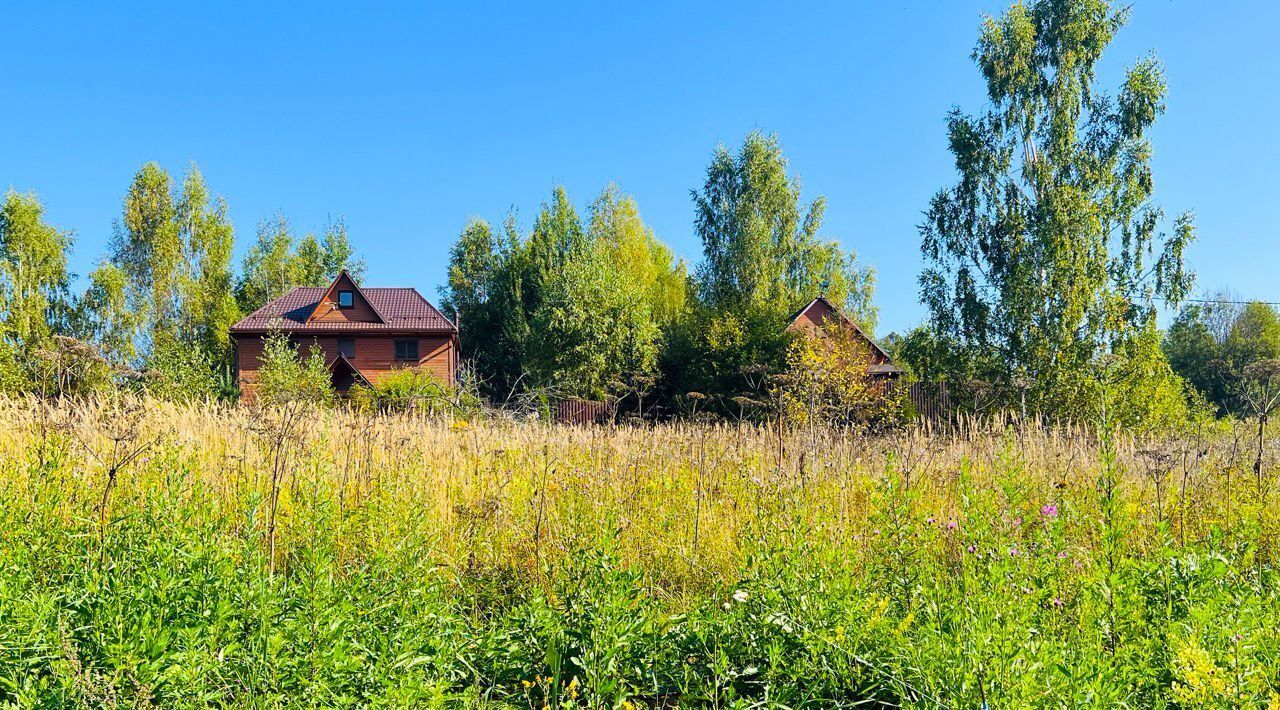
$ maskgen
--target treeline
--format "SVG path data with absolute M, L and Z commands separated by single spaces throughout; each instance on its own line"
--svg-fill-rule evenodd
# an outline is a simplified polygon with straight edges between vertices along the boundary
M 180 398 L 236 395 L 229 328 L 237 319 L 297 285 L 324 285 L 343 267 L 360 274 L 364 264 L 356 259 L 341 220 L 327 226 L 322 236 L 297 237 L 281 214 L 263 222 L 237 273 L 233 266 L 234 233 L 225 200 L 213 196 L 199 171 L 192 165 L 179 184 L 155 163 L 147 163 L 136 173 L 127 190 L 107 250 L 78 293 L 67 265 L 74 235 L 49 224 L 36 194 L 7 191 L 0 209 L 0 389 L 12 393 L 72 394 L 103 387 L 136 386 L 161 396 Z
M 1280 314 L 1274 306 L 1258 301 L 1242 303 L 1227 292 L 1221 292 L 1202 302 L 1192 303 L 1182 310 L 1166 332 L 1163 345 L 1171 366 L 1205 401 L 1219 415 L 1250 416 L 1269 416 L 1280 404 Z
M 692 271 L 645 225 L 635 200 L 610 185 L 580 213 L 563 188 L 556 188 L 526 231 L 512 213 L 497 228 L 478 218 L 469 222 L 453 247 L 441 306 L 459 321 L 468 385 L 495 404 L 547 403 L 565 396 L 614 400 L 643 413 L 655 407 L 673 413 L 687 406 L 745 414 L 768 407 L 788 355 L 787 317 L 820 293 L 840 305 L 870 333 L 875 324 L 872 272 L 822 232 L 824 199 L 805 204 L 776 137 L 753 132 L 735 152 L 720 146 L 712 157 L 703 186 L 693 192 L 695 230 L 703 245 L 703 259 Z M 363 270 L 341 221 L 299 238 L 281 214 L 262 222 L 238 269 L 233 267 L 234 232 L 224 199 L 214 198 L 194 165 L 179 184 L 153 162 L 141 167 L 128 187 L 107 253 L 75 294 L 67 263 L 73 235 L 48 224 L 37 196 L 10 191 L 5 197 L 0 232 L 0 342 L 5 391 L 68 394 L 126 382 L 170 397 L 236 396 L 229 328 L 237 319 L 298 285 L 324 286 L 344 267 L 359 278 Z
M 716 149 L 702 186 L 694 192 L 694 229 L 703 247 L 702 259 L 692 272 L 643 222 L 636 202 L 611 185 L 580 215 L 562 187 L 555 189 L 526 234 L 513 213 L 497 228 L 479 218 L 468 223 L 452 250 L 447 285 L 442 289 L 444 308 L 458 317 L 463 355 L 472 365 L 481 394 L 498 403 L 549 401 L 567 397 L 617 400 L 643 413 L 647 402 L 671 412 L 692 407 L 691 396 L 711 408 L 738 412 L 765 407 L 776 384 L 774 377 L 785 369 L 788 315 L 821 293 L 840 305 L 869 332 L 874 327 L 873 274 L 831 238 L 821 235 L 825 200 L 802 203 L 798 178 L 791 174 L 776 137 L 753 132 L 736 151 Z

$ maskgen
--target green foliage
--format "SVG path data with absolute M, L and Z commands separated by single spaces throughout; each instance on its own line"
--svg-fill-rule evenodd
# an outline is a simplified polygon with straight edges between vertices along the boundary
M 76 306 L 73 331 L 80 337 L 95 344 L 106 359 L 114 365 L 122 366 L 130 363 L 136 358 L 135 335 L 139 326 L 140 316 L 129 307 L 127 292 L 128 286 L 126 272 L 111 263 L 102 263 L 89 276 L 89 286 L 79 300 Z
M 1247 386 L 1246 371 L 1251 365 L 1280 357 L 1280 315 L 1273 306 L 1259 302 L 1251 302 L 1235 309 L 1228 304 L 1190 305 L 1183 309 L 1165 334 L 1162 346 L 1173 370 L 1197 390 L 1222 414 L 1249 415 L 1249 408 L 1242 397 Z
M 177 401 L 201 400 L 210 397 L 225 394 L 221 390 L 217 371 L 213 369 L 206 353 L 183 340 L 161 332 L 152 344 L 151 352 L 147 360 L 148 368 L 144 374 L 143 385 L 151 395 Z
M 830 425 L 858 430 L 881 429 L 901 423 L 903 404 L 901 394 L 894 391 L 891 384 L 871 376 L 869 369 L 874 362 L 871 346 L 851 328 L 830 327 L 794 338 L 787 355 L 787 371 L 780 380 L 777 393 L 781 413 L 794 425 L 813 427 Z
M 125 196 L 122 221 L 117 222 L 110 249 L 110 261 L 125 274 L 129 307 L 140 319 L 141 350 L 145 354 L 157 332 L 169 336 L 175 334 L 178 326 L 184 263 L 184 247 L 171 176 L 156 163 L 148 161 L 135 175 Z
M 282 334 L 273 334 L 265 337 L 257 377 L 255 398 L 258 403 L 268 406 L 277 406 L 299 404 L 327 404 L 334 400 L 332 376 L 322 350 L 313 346 L 305 354 L 299 352 L 297 344 Z
M 45 223 L 43 206 L 35 194 L 20 194 L 10 189 L 4 196 L 0 209 L 0 392 L 11 393 L 41 391 L 44 371 L 40 366 L 39 354 L 54 346 L 53 337 L 67 326 L 71 311 L 68 289 L 67 253 L 72 236 Z
M 380 377 L 372 386 L 358 383 L 350 389 L 350 401 L 358 408 L 366 411 L 388 413 L 420 412 L 432 415 L 442 415 L 466 419 L 478 413 L 480 408 L 479 397 L 463 387 L 451 387 L 423 368 L 411 367 L 397 369 Z
M 771 429 L 656 425 L 641 432 L 621 428 L 580 436 L 539 425 L 445 425 L 420 417 L 363 418 L 348 411 L 306 411 L 305 426 L 290 432 L 292 464 L 273 480 L 278 451 L 242 445 L 259 412 L 147 402 L 148 417 L 135 424 L 138 441 L 156 442 L 117 471 L 108 535 L 99 536 L 97 515 L 70 512 L 99 505 L 107 460 L 120 413 L 112 407 L 67 408 L 51 423 L 46 411 L 0 400 L 9 427 L 0 438 L 0 582 L 0 703 L 20 707 L 155 706 L 601 707 L 1264 707 L 1276 701 L 1280 662 L 1280 597 L 1272 539 L 1277 522 L 1266 497 L 1220 473 L 1232 465 L 1232 436 L 1166 442 L 1159 451 L 1171 457 L 1207 450 L 1184 490 L 1170 486 L 1161 508 L 1134 444 L 1107 424 L 1092 436 L 975 430 L 962 437 L 829 437 L 814 445 Z M 267 511 L 272 490 L 279 493 L 274 574 Z
M 813 298 L 824 294 L 869 333 L 874 327 L 877 313 L 871 301 L 875 276 L 869 268 L 859 268 L 853 254 L 843 251 L 836 242 L 819 236 L 826 201 L 820 197 L 807 207 L 801 206 L 799 179 L 787 174 L 788 165 L 776 137 L 755 133 L 748 135 L 737 155 L 720 146 L 712 158 L 702 190 L 694 193 L 695 227 L 703 246 L 703 258 L 695 278 L 696 303 L 667 360 L 667 377 L 678 394 L 692 390 L 719 398 L 722 402 L 738 396 L 761 402 L 765 398 L 769 376 L 783 372 L 789 339 L 786 333 L 787 318 Z
M 654 386 L 663 330 L 682 316 L 685 300 L 683 268 L 642 221 L 634 201 L 609 186 L 592 205 L 584 224 L 562 187 L 554 190 L 551 201 L 543 206 L 528 237 L 521 236 L 513 218 L 508 218 L 500 235 L 480 219 L 469 222 L 451 251 L 449 282 L 443 290 L 443 306 L 458 317 L 464 355 L 481 375 L 485 395 L 497 401 L 528 394 L 605 398 L 644 394 Z
M 1188 392 L 1183 381 L 1175 375 L 1160 348 L 1161 336 L 1154 322 L 1149 322 L 1131 338 L 1117 345 L 1112 361 L 1105 366 L 1102 378 L 1093 382 L 1111 386 L 1087 395 L 1076 411 L 1086 411 L 1100 401 L 1116 426 L 1138 430 L 1169 431 L 1187 421 L 1190 413 Z
M 1161 233 L 1162 213 L 1153 203 L 1148 131 L 1164 107 L 1165 84 L 1161 66 L 1149 58 L 1130 68 L 1117 97 L 1109 97 L 1095 81 L 1095 66 L 1128 15 L 1103 0 L 1040 1 L 1012 6 L 1002 17 L 986 19 L 974 56 L 986 82 L 991 107 L 983 116 L 969 116 L 955 109 L 948 118 L 948 135 L 960 181 L 937 194 L 920 229 L 927 265 L 920 278 L 921 292 L 937 336 L 955 344 L 966 363 L 956 363 L 957 381 L 971 376 L 988 384 L 1006 404 L 1026 397 L 1030 408 L 1048 415 L 1087 418 L 1098 403 L 1089 397 L 1102 354 L 1128 349 L 1155 320 L 1157 297 L 1176 306 L 1188 292 L 1193 278 L 1183 265 L 1183 251 L 1195 234 L 1190 214 L 1178 216 L 1169 233 Z M 1156 374 L 1164 368 L 1131 368 L 1131 372 Z
M 694 193 L 695 229 L 703 244 L 703 261 L 697 272 L 698 301 L 711 312 L 765 312 L 781 319 L 820 294 L 839 305 L 869 333 L 875 327 L 876 311 L 870 300 L 874 281 L 870 269 L 858 269 L 853 254 L 844 252 L 836 241 L 819 237 L 826 202 L 822 196 L 806 207 L 800 205 L 800 179 L 787 174 L 788 165 L 776 137 L 754 132 L 748 135 L 736 156 L 721 145 L 714 154 L 702 190 Z
M 183 397 L 217 395 L 219 376 L 225 378 L 231 367 L 231 344 L 227 331 L 240 315 L 232 291 L 233 282 L 230 264 L 235 235 L 224 199 L 211 197 L 202 175 L 192 164 L 176 192 L 170 175 L 151 161 L 138 170 L 125 197 L 122 220 L 117 223 L 108 260 L 90 275 L 90 285 L 77 309 L 77 331 L 92 340 L 110 360 L 152 373 L 151 382 L 156 391 Z
M 180 311 L 181 339 L 184 345 L 194 346 L 195 357 L 204 361 L 204 370 L 228 372 L 231 366 L 231 343 L 228 332 L 241 314 L 234 297 L 231 264 L 234 235 L 225 200 L 218 198 L 211 202 L 202 176 L 193 165 L 184 178 L 182 192 L 176 216 L 186 251 L 186 266 L 184 270 Z
M 67 268 L 67 254 L 72 235 L 45 224 L 43 207 L 35 193 L 23 195 L 11 190 L 4 195 L 0 211 L 0 339 L 19 352 L 37 346 L 53 334 L 68 314 L 67 288 L 69 279 Z
M 362 279 L 366 267 L 363 260 L 355 258 L 354 250 L 350 244 L 345 223 L 340 220 L 326 226 L 323 237 L 318 239 L 312 232 L 297 240 L 286 218 L 279 213 L 274 217 L 259 224 L 256 240 L 249 248 L 242 262 L 242 272 L 235 286 L 235 296 L 241 312 L 249 313 L 298 286 L 328 286 L 344 268 L 350 273 L 357 283 Z

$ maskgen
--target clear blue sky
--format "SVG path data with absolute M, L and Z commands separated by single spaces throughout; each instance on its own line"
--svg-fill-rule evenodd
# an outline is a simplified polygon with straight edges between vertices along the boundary
M 9 3 L 0 48 L 0 187 L 39 191 L 53 223 L 77 232 L 72 267 L 83 274 L 102 254 L 128 182 L 142 162 L 154 159 L 177 176 L 194 160 L 215 192 L 227 197 L 237 232 L 237 259 L 252 239 L 259 221 L 281 209 L 299 230 L 320 230 L 328 217 L 344 216 L 374 285 L 413 285 L 434 299 L 446 269 L 447 249 L 470 215 L 499 221 L 513 205 L 527 225 L 558 182 L 583 206 L 611 180 L 636 197 L 644 217 L 682 257 L 698 260 L 690 198 L 717 143 L 736 144 L 753 128 L 777 133 L 808 198 L 821 194 L 829 199 L 825 229 L 879 271 L 880 333 L 912 326 L 924 317 L 915 286 L 920 260 L 916 226 L 931 194 L 954 179 L 943 128 L 949 106 L 982 109 L 983 86 L 969 57 L 983 12 L 1000 12 L 1008 3 L 950 0 L 934 2 L 731 3 L 521 4 L 412 4 L 374 9 L 348 2 L 299 12 L 283 3 L 100 3 L 80 8 L 51 2 Z M 1153 49 L 1165 63 L 1171 88 L 1167 110 L 1154 135 L 1158 200 L 1170 215 L 1193 208 L 1201 237 L 1189 256 L 1204 288 L 1228 286 L 1242 296 L 1280 301 L 1280 244 L 1274 207 L 1280 204 L 1279 11 L 1273 3 L 1135 0 L 1132 22 L 1109 51 L 1102 78 L 1114 86 L 1124 66 Z

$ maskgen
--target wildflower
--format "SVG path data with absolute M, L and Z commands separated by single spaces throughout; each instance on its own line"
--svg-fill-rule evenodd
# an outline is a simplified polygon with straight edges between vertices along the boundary
M 1065 550 L 1059 552 L 1057 556 L 1058 556 L 1059 559 L 1064 559 L 1068 557 L 1069 553 Z
M 1018 552 L 1018 550 L 1016 546 L 1014 546 L 1010 548 L 1009 553 L 1010 556 L 1017 556 Z
M 530 689 L 534 686 L 533 682 L 526 679 L 521 681 L 522 686 L 526 689 Z
M 927 518 L 926 522 L 931 525 L 935 523 L 935 518 L 931 516 L 931 517 Z
M 1062 608 L 1064 604 L 1060 598 L 1056 597 L 1052 600 L 1052 605 L 1056 608 Z
M 732 598 L 739 603 L 743 603 L 747 601 L 749 595 L 746 591 L 741 589 L 734 592 Z
M 731 603 L 727 601 L 723 603 L 723 607 L 726 611 L 731 609 Z
M 1047 518 L 1052 518 L 1057 516 L 1058 512 L 1057 506 L 1051 503 L 1042 506 L 1041 511 L 1042 515 Z
M 967 552 L 971 554 L 975 553 L 976 549 L 977 548 L 973 545 L 969 545 L 967 548 Z
M 950 530 L 955 530 L 957 527 L 957 523 L 954 521 L 949 521 L 947 524 L 947 529 Z
M 1014 524 L 1016 526 L 1021 526 L 1022 522 L 1022 518 L 1020 516 L 1016 518 L 1015 517 Z

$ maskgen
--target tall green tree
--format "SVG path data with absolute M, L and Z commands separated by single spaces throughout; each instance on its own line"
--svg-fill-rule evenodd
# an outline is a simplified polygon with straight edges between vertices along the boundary
M 592 205 L 586 220 L 581 218 L 564 189 L 558 187 L 542 207 L 528 236 L 521 235 L 512 216 L 498 233 L 485 221 L 470 220 L 452 249 L 448 284 L 442 290 L 444 309 L 458 318 L 464 357 L 473 364 L 481 378 L 485 394 L 498 401 L 526 393 L 599 398 L 646 394 L 653 386 L 662 323 L 675 318 L 683 309 L 683 269 L 640 218 L 635 202 L 610 186 Z
M 157 336 L 173 338 L 179 326 L 184 267 L 185 250 L 171 176 L 155 162 L 147 162 L 136 173 L 124 198 L 122 219 L 117 221 L 110 247 L 110 261 L 124 273 L 127 281 L 129 307 L 141 318 L 140 352 L 147 353 Z
M 591 205 L 587 229 L 588 240 L 603 252 L 603 259 L 618 268 L 624 281 L 643 294 L 657 326 L 666 327 L 684 316 L 688 308 L 689 286 L 687 270 L 685 265 L 640 217 L 638 205 L 633 198 L 624 194 L 614 185 L 609 185 Z
M 76 304 L 75 319 L 75 332 L 78 337 L 94 344 L 110 364 L 117 366 L 126 366 L 135 362 L 137 355 L 135 335 L 141 318 L 130 308 L 128 293 L 128 278 L 123 270 L 107 260 L 88 275 L 89 285 Z
M 921 293 L 938 335 L 957 344 L 975 372 L 1009 399 L 1025 397 L 1038 411 L 1069 416 L 1087 415 L 1099 401 L 1096 368 L 1101 354 L 1150 353 L 1148 331 L 1154 324 L 1157 297 L 1176 307 L 1193 284 L 1182 255 L 1195 233 L 1191 215 L 1182 213 L 1165 232 L 1162 212 L 1152 201 L 1153 186 L 1149 129 L 1164 110 L 1166 87 L 1162 65 L 1150 57 L 1129 68 L 1115 98 L 1104 92 L 1095 75 L 1100 58 L 1128 17 L 1128 9 L 1116 9 L 1106 0 L 1038 0 L 1014 5 L 1002 16 L 987 18 L 973 56 L 985 80 L 990 106 L 976 117 L 954 109 L 948 117 L 948 137 L 960 180 L 934 197 L 920 230 L 926 265 L 920 277 Z M 1152 371 L 1145 365 L 1115 370 L 1136 377 Z
M 827 201 L 820 196 L 807 206 L 801 203 L 799 178 L 788 174 L 788 164 L 776 136 L 752 132 L 735 155 L 722 145 L 715 152 L 701 191 L 694 191 L 695 229 L 703 245 L 703 260 L 696 273 L 699 303 L 715 311 L 752 311 L 784 316 L 820 294 L 843 306 L 847 314 L 869 330 L 875 326 L 876 310 L 872 303 L 874 280 L 872 270 L 858 267 L 854 253 L 843 251 L 838 242 L 819 236 Z
M 0 391 L 23 390 L 29 385 L 26 365 L 30 360 L 32 352 L 63 327 L 69 313 L 67 254 L 71 244 L 71 234 L 45 223 L 43 206 L 35 194 L 21 194 L 11 190 L 4 195 L 0 210 Z
M 519 232 L 514 215 L 508 215 L 499 234 L 487 221 L 474 218 L 467 222 L 458 240 L 451 249 L 448 282 L 441 288 L 442 306 L 448 315 L 456 319 L 460 332 L 461 354 L 478 375 L 481 392 L 495 402 L 502 402 L 515 393 L 524 378 L 524 361 L 529 330 L 524 299 L 523 239 Z
M 1280 360 L 1280 314 L 1274 306 L 1260 302 L 1250 302 L 1241 306 L 1231 302 L 1220 301 L 1204 304 L 1190 304 L 1182 310 L 1164 335 L 1163 349 L 1173 370 L 1197 390 L 1222 414 L 1249 415 L 1249 408 L 1243 398 L 1248 384 L 1246 373 L 1257 363 Z
M 363 278 L 365 262 L 357 257 L 350 243 L 345 223 L 340 220 L 327 225 L 321 239 L 311 232 L 300 238 L 295 237 L 289 222 L 281 212 L 259 224 L 255 242 L 250 247 L 243 260 L 241 274 L 235 288 L 235 296 L 241 310 L 247 314 L 298 286 L 326 286 L 345 268 L 358 283 Z
M 532 314 L 531 371 L 536 381 L 574 395 L 595 398 L 635 396 L 642 399 L 655 385 L 663 327 L 672 323 L 684 309 L 684 269 L 641 219 L 635 201 L 621 194 L 615 186 L 609 186 L 592 204 L 584 232 L 569 228 L 569 238 L 581 240 L 545 282 L 540 307 Z
M 44 208 L 35 194 L 21 194 L 11 190 L 5 194 L 0 210 L 0 336 L 21 347 L 36 343 L 51 335 L 67 315 L 69 274 L 67 268 L 67 254 L 71 244 L 71 234 L 47 224 L 44 219 Z
M 231 260 L 234 243 L 234 229 L 229 219 L 226 201 L 221 198 L 211 199 L 202 175 L 193 164 L 184 178 L 177 214 L 180 235 L 185 247 L 186 266 L 182 288 L 183 296 L 180 309 L 183 340 L 197 345 L 204 358 L 216 367 L 229 368 L 231 348 L 229 329 L 239 317 L 240 313 L 234 296 L 234 279 L 231 268 Z
M 694 192 L 695 227 L 703 246 L 703 258 L 694 280 L 697 307 L 665 359 L 667 379 L 679 390 L 695 390 L 722 397 L 763 398 L 769 376 L 786 367 L 787 317 L 814 297 L 825 295 L 868 331 L 874 328 L 877 313 L 872 303 L 875 276 L 869 268 L 860 268 L 854 255 L 820 234 L 826 199 L 820 197 L 807 205 L 802 205 L 800 179 L 788 174 L 788 164 L 776 137 L 750 133 L 736 154 L 722 146 L 714 153 L 702 190 Z
M 1280 312 L 1270 305 L 1254 300 L 1245 305 L 1239 312 L 1233 323 L 1224 348 L 1224 355 L 1238 369 L 1242 369 L 1248 365 L 1258 361 L 1270 359 L 1280 359 Z
M 1185 380 L 1189 386 L 1200 393 L 1221 412 L 1227 411 L 1231 395 L 1228 390 L 1230 383 L 1229 364 L 1224 355 L 1225 340 L 1220 343 L 1215 335 L 1205 308 L 1197 303 L 1183 308 L 1165 333 L 1162 345 L 1165 355 L 1173 371 Z
M 212 197 L 201 173 L 193 164 L 184 176 L 180 189 L 159 165 L 149 161 L 135 175 L 124 198 L 122 218 L 117 222 L 107 261 L 91 275 L 90 285 L 79 306 L 78 327 L 91 336 L 109 359 L 130 358 L 130 363 L 160 376 L 149 381 L 168 394 L 202 396 L 216 392 L 219 373 L 225 381 L 229 370 L 231 349 L 227 330 L 240 314 L 233 295 L 230 262 L 235 236 L 224 199 Z

